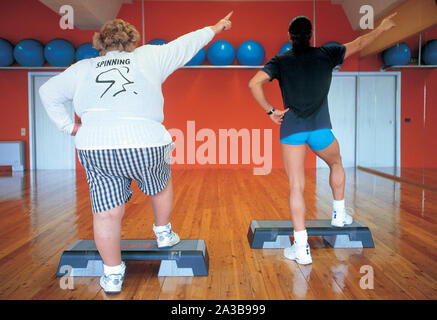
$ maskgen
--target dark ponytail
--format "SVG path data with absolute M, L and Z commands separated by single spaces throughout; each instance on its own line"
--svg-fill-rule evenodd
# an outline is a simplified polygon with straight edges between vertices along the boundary
M 298 50 L 302 50 L 306 49 L 310 47 L 310 44 L 311 34 L 299 34 L 297 35 L 291 34 L 291 39 L 293 43 L 293 49 Z
M 312 23 L 307 17 L 303 16 L 299 16 L 294 18 L 290 24 L 289 27 L 290 38 L 293 43 L 293 50 L 298 51 L 304 50 L 310 47 L 310 40 L 312 36 Z

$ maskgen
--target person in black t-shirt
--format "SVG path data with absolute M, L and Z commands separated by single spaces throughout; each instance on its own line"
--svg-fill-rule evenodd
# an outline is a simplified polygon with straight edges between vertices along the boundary
M 379 27 L 347 44 L 333 47 L 310 47 L 310 41 L 312 34 L 312 25 L 310 20 L 303 16 L 296 17 L 289 25 L 289 33 L 292 49 L 274 57 L 250 80 L 249 87 L 255 99 L 275 123 L 281 125 L 280 129 L 281 149 L 285 170 L 289 178 L 290 192 L 289 202 L 294 232 L 294 245 L 290 248 L 286 248 L 284 252 L 285 257 L 301 264 L 308 264 L 312 262 L 305 226 L 305 204 L 303 195 L 305 182 L 305 177 L 304 173 L 307 143 L 313 152 L 327 163 L 330 169 L 330 185 L 333 195 L 333 212 L 331 224 L 336 227 L 341 227 L 352 223 L 354 219 L 345 211 L 344 197 L 345 175 L 340 154 L 339 145 L 332 132 L 327 99 L 332 79 L 332 72 L 335 67 L 343 63 L 345 59 L 361 50 L 372 42 L 384 32 L 389 30 L 396 25 L 394 21 L 395 13 L 383 20 Z M 266 100 L 262 85 L 277 78 L 281 91 L 285 110 L 277 110 Z

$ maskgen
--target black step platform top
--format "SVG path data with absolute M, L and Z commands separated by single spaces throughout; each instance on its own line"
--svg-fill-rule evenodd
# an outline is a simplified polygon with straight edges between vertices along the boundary
M 209 258 L 205 242 L 203 239 L 192 239 L 182 240 L 177 244 L 171 247 L 163 248 L 158 248 L 156 240 L 146 239 L 123 239 L 121 242 L 121 254 L 122 260 L 133 260 L 137 261 L 156 260 L 161 260 L 159 276 L 208 276 Z M 58 268 L 57 276 L 64 276 L 67 272 L 65 266 L 69 267 L 73 276 L 97 276 L 103 274 L 103 263 L 100 256 L 93 239 L 80 239 L 69 248 L 63 252 Z
M 172 247 L 164 248 L 158 248 L 156 240 L 142 239 L 121 239 L 121 252 L 153 252 L 160 253 L 158 252 L 191 251 L 201 251 L 205 255 L 206 247 L 204 240 L 198 239 L 190 239 L 182 240 L 177 244 Z M 97 251 L 95 243 L 93 239 L 81 239 L 76 242 L 69 248 L 65 251 L 81 251 L 79 252 Z
M 335 227 L 331 225 L 331 220 L 328 220 L 306 220 L 305 223 L 308 236 L 321 236 L 328 240 L 328 239 L 333 238 L 329 241 L 342 238 L 342 244 L 335 244 L 337 248 L 350 248 L 358 244 L 346 243 L 349 241 L 361 241 L 363 247 L 374 247 L 374 245 L 371 233 L 368 227 L 355 220 L 354 220 L 352 224 L 341 227 Z M 279 238 L 278 237 L 293 235 L 293 226 L 291 220 L 252 220 L 247 235 L 251 248 L 263 248 L 272 245 L 276 248 L 284 247 L 285 243 L 270 243 L 273 242 L 277 242 Z M 265 244 L 266 242 L 270 244 Z
M 325 235 L 330 233 L 337 234 L 350 233 L 351 231 L 366 230 L 368 229 L 368 227 L 356 221 L 349 225 L 342 227 L 333 227 L 331 224 L 331 220 L 306 220 L 305 223 L 307 230 L 308 235 Z M 252 232 L 265 230 L 282 232 L 280 234 L 293 233 L 293 226 L 291 220 L 253 220 L 251 224 Z

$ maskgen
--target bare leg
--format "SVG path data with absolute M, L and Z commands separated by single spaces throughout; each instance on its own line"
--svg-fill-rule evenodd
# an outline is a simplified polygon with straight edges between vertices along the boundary
M 150 197 L 153 210 L 154 214 L 155 226 L 163 226 L 168 224 L 169 222 L 172 209 L 173 199 L 173 195 L 172 180 L 171 177 L 168 181 L 167 185 L 162 191 L 157 194 Z
M 306 145 L 291 145 L 281 144 L 281 148 L 284 165 L 289 180 L 290 192 L 289 204 L 294 231 L 300 231 L 305 230 L 305 205 L 304 198 L 305 176 L 305 171 Z
M 110 210 L 94 214 L 93 219 L 94 237 L 97 248 L 103 260 L 103 263 L 108 266 L 116 266 L 121 264 L 121 222 L 125 208 L 124 204 Z
M 335 139 L 333 143 L 325 149 L 318 151 L 314 151 L 314 153 L 327 163 L 330 169 L 330 185 L 333 194 L 334 200 L 344 200 L 345 178 L 345 174 L 340 153 L 339 145 L 337 140 Z

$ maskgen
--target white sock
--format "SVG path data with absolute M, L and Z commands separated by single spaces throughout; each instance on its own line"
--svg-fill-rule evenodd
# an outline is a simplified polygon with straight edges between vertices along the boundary
M 122 276 L 125 272 L 125 265 L 123 261 L 120 265 L 112 266 L 108 266 L 104 264 L 103 265 L 104 269 L 104 273 L 105 275 L 116 274 L 122 274 Z
M 167 225 L 161 226 L 157 226 L 153 225 L 153 229 L 155 233 L 164 232 L 162 231 L 167 231 L 171 230 L 171 226 L 170 221 Z
M 344 199 L 342 200 L 333 200 L 333 207 L 334 211 L 337 211 L 344 210 L 345 206 L 345 201 Z
M 296 244 L 297 245 L 302 246 L 307 244 L 308 237 L 306 228 L 305 230 L 298 231 L 294 231 L 294 240 Z

